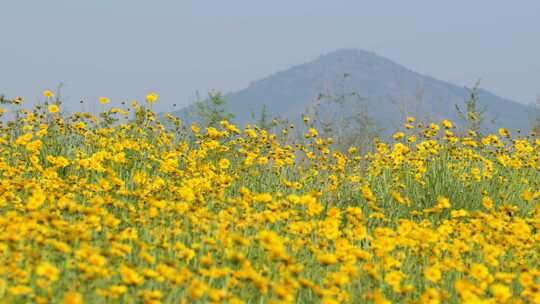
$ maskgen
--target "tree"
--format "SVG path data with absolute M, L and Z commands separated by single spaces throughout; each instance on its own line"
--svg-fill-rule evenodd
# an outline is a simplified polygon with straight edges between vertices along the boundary
M 464 101 L 464 108 L 463 108 L 456 104 L 455 106 L 458 113 L 459 118 L 464 122 L 464 126 L 467 130 L 472 131 L 478 136 L 480 136 L 482 127 L 485 120 L 485 114 L 488 107 L 480 107 L 478 103 L 479 99 L 478 92 L 480 81 L 477 81 L 472 88 L 467 88 L 469 92 L 469 98 Z
M 234 115 L 226 111 L 226 101 L 220 92 L 209 92 L 209 98 L 205 100 L 200 100 L 196 101 L 195 106 L 195 114 L 202 124 L 207 127 L 218 127 L 220 122 L 224 120 L 230 121 L 230 120 L 234 119 Z
M 265 130 L 269 130 L 273 126 L 271 121 L 269 120 L 267 108 L 266 104 L 264 104 L 261 110 L 260 119 L 259 117 L 258 123 L 257 123 L 259 127 Z
M 393 127 L 397 129 L 402 129 L 402 124 L 406 119 L 407 117 L 411 116 L 415 117 L 419 122 L 430 123 L 433 119 L 426 108 L 426 90 L 422 79 L 419 75 L 415 81 L 416 86 L 414 92 L 411 94 L 407 88 L 406 83 L 403 79 L 401 79 L 398 73 L 394 72 L 395 81 L 391 82 L 392 88 L 388 93 L 388 97 L 401 117 L 400 123 L 394 123 Z
M 534 112 L 534 116 L 531 129 L 531 135 L 535 136 L 536 137 L 540 136 L 540 95 L 538 95 L 536 101 L 534 105 L 535 110 Z
M 347 81 L 353 76 L 348 73 L 344 73 L 334 86 L 329 86 L 322 92 L 317 95 L 311 107 L 307 109 L 305 115 L 312 119 L 308 122 L 309 126 L 318 129 L 324 137 L 333 137 L 338 148 L 344 149 L 354 146 L 361 148 L 371 146 L 373 140 L 380 135 L 382 130 L 370 116 L 367 100 L 358 93 L 347 86 Z

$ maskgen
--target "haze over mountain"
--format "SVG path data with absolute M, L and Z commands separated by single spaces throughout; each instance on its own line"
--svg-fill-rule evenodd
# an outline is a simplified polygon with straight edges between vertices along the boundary
M 224 96 L 227 102 L 228 110 L 236 116 L 234 122 L 241 125 L 256 121 L 265 104 L 269 116 L 285 118 L 297 122 L 302 114 L 316 102 L 317 96 L 328 93 L 333 94 L 356 92 L 365 99 L 369 113 L 378 125 L 388 130 L 392 130 L 402 124 L 405 116 L 411 115 L 426 120 L 439 121 L 443 119 L 459 121 L 456 104 L 462 105 L 471 93 L 465 87 L 456 85 L 417 73 L 376 54 L 356 49 L 343 49 L 324 55 L 313 61 L 295 66 L 252 83 L 241 91 L 229 93 Z M 486 107 L 484 128 L 492 130 L 497 126 L 513 129 L 529 129 L 534 109 L 530 106 L 497 96 L 485 90 L 478 89 L 479 107 Z M 189 106 L 173 114 L 185 119 L 194 106 Z

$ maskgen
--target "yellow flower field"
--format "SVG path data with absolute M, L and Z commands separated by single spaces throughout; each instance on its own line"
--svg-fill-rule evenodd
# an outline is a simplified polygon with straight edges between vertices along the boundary
M 97 117 L 84 112 L 62 117 L 62 104 L 53 102 L 53 92 L 46 91 L 47 104 L 25 111 L 14 101 L 3 114 L 0 136 L 0 303 L 419 303 L 540 303 L 540 140 L 499 129 L 499 133 L 483 136 L 471 133 L 459 136 L 452 122 L 446 120 L 423 125 L 410 118 L 401 132 L 395 133 L 391 142 L 376 142 L 370 152 L 360 154 L 361 146 L 344 151 L 334 150 L 332 138 L 321 138 L 315 129 L 307 130 L 303 140 L 292 140 L 287 126 L 273 134 L 254 126 L 238 127 L 224 120 L 218 129 L 193 125 L 188 134 L 166 129 L 148 108 L 158 97 L 152 92 L 146 99 L 147 106 L 134 102 L 130 108 L 111 108 Z M 100 104 L 116 105 L 105 97 Z

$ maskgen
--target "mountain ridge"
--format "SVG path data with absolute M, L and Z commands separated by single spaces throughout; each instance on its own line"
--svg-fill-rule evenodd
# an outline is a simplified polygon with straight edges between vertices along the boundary
M 318 94 L 325 91 L 332 91 L 338 88 L 354 91 L 365 98 L 370 114 L 378 124 L 385 128 L 395 128 L 401 124 L 406 114 L 433 120 L 450 119 L 455 121 L 459 119 L 454 105 L 461 104 L 470 95 L 467 89 L 431 76 L 421 74 L 373 52 L 348 48 L 324 54 L 313 60 L 293 66 L 252 82 L 244 89 L 223 95 L 228 105 L 228 111 L 236 115 L 235 123 L 242 125 L 254 121 L 265 104 L 270 116 L 278 116 L 295 122 L 299 120 L 299 115 L 309 108 Z M 496 95 L 484 89 L 478 89 L 479 105 L 486 108 L 486 121 L 496 120 L 497 126 L 512 129 L 527 129 L 530 124 L 532 107 Z M 189 119 L 188 113 L 193 110 L 193 105 L 172 113 L 184 119 Z M 495 125 L 485 127 L 491 131 Z

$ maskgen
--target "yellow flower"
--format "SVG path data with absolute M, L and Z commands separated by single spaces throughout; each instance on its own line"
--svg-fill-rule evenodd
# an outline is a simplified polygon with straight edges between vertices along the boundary
M 66 304 L 80 304 L 84 303 L 83 298 L 81 294 L 76 292 L 68 292 L 64 294 L 63 302 L 61 303 Z
M 38 152 L 42 145 L 42 141 L 40 140 L 36 140 L 31 142 L 30 142 L 25 146 L 28 151 L 33 152 Z
M 50 105 L 48 107 L 48 112 L 51 113 L 55 113 L 59 112 L 59 108 L 58 105 L 54 104 Z
M 45 90 L 44 92 L 43 90 L 43 96 L 47 98 L 52 98 L 54 97 L 54 93 L 53 92 L 49 90 Z
M 401 292 L 401 282 L 404 278 L 405 276 L 402 272 L 398 271 L 391 271 L 385 275 L 384 280 L 388 285 L 392 287 L 393 291 L 397 293 Z
M 493 206 L 493 201 L 490 197 L 486 196 L 485 195 L 482 199 L 482 205 L 487 209 L 491 209 Z
M 527 201 L 525 202 L 530 202 L 532 201 L 534 197 L 532 196 L 534 195 L 533 192 L 530 191 L 530 189 L 526 189 L 522 194 L 521 196 L 523 200 Z
M 144 303 L 160 303 L 160 301 L 159 301 L 162 297 L 163 296 L 160 290 L 143 290 L 138 293 L 138 294 L 144 301 Z
M 317 137 L 318 135 L 318 131 L 314 128 L 310 128 L 307 133 L 307 138 L 312 137 Z
M 194 280 L 190 285 L 187 290 L 189 295 L 192 300 L 197 300 L 201 298 L 206 292 L 208 288 L 207 287 L 204 283 L 197 280 Z
M 329 297 L 324 297 L 326 298 L 321 299 L 321 304 L 336 304 L 340 303 L 340 302 L 333 298 Z
M 42 276 L 47 277 L 50 281 L 54 281 L 58 280 L 60 271 L 58 268 L 51 264 L 47 262 L 42 262 L 36 269 L 36 273 L 38 276 Z
M 437 283 L 441 278 L 441 272 L 439 267 L 437 266 L 431 266 L 424 271 L 424 275 L 426 279 L 432 282 Z
M 156 102 L 158 98 L 159 97 L 157 93 L 153 92 L 149 93 L 146 97 L 146 101 L 151 104 L 152 104 Z
M 440 123 L 442 124 L 444 128 L 449 129 L 453 128 L 453 125 L 451 121 L 448 120 L 444 120 Z
M 500 128 L 499 127 L 498 132 L 500 135 L 500 136 L 508 138 L 512 137 L 511 136 L 511 134 L 509 130 L 505 128 Z
M 307 206 L 307 214 L 310 216 L 317 216 L 323 211 L 324 207 L 323 205 L 318 203 L 314 198 L 313 200 L 308 203 Z
M 119 269 L 119 273 L 120 272 L 122 277 L 122 281 L 127 285 L 140 285 L 144 283 L 144 279 L 141 275 L 131 268 L 125 265 L 121 265 Z
M 491 286 L 491 290 L 493 294 L 493 295 L 497 301 L 497 303 L 504 303 L 512 297 L 512 293 L 509 287 L 505 285 L 501 284 L 495 284 Z
M 33 134 L 31 133 L 27 133 L 20 136 L 16 139 L 15 144 L 20 145 L 25 145 L 33 138 Z
M 401 195 L 398 191 L 392 191 L 390 194 L 393 199 L 400 204 L 406 204 L 406 201 Z
M 440 128 L 440 126 L 434 123 L 431 123 L 429 126 L 430 129 L 434 131 L 438 131 Z
M 519 283 L 520 283 L 522 287 L 530 287 L 535 284 L 534 280 L 534 276 L 530 273 L 528 272 L 524 272 L 526 273 L 522 273 L 519 278 Z
M 199 127 L 196 123 L 192 123 L 191 125 L 191 129 L 194 134 L 198 134 L 200 132 L 200 128 Z
M 451 205 L 449 199 L 443 196 L 439 196 L 437 200 L 437 204 L 436 207 L 440 209 L 446 209 L 451 207 Z
M 124 285 L 113 285 L 110 287 L 110 291 L 113 299 L 116 299 L 126 293 L 128 288 Z
M 319 262 L 323 264 L 324 265 L 333 265 L 337 263 L 338 261 L 337 257 L 335 254 L 331 253 L 327 253 L 320 255 L 318 258 Z
M 23 97 L 19 96 L 17 96 L 13 101 L 14 104 L 19 105 L 22 103 L 23 103 L 24 99 Z
M 393 134 L 393 139 L 397 141 L 402 139 L 405 135 L 404 132 L 397 132 Z
M 229 168 L 230 164 L 230 161 L 228 159 L 224 158 L 219 161 L 219 166 L 221 169 L 225 169 Z
M 45 194 L 41 189 L 37 188 L 37 189 L 33 191 L 32 195 L 28 198 L 28 201 L 26 206 L 27 210 L 32 211 L 36 210 L 41 206 L 43 205 L 46 199 L 46 195 Z
M 489 270 L 485 265 L 477 263 L 474 263 L 470 268 L 470 275 L 478 282 L 483 282 L 490 283 L 493 279 L 489 272 Z
M 361 187 L 361 189 L 362 195 L 366 201 L 370 202 L 374 202 L 376 201 L 376 197 L 375 196 L 371 190 L 369 186 L 369 185 L 366 184 Z
M 102 266 L 106 264 L 106 258 L 99 254 L 95 253 L 90 255 L 87 258 L 89 263 L 95 266 L 101 267 Z
M 28 286 L 24 285 L 16 285 L 11 287 L 8 289 L 9 293 L 15 296 L 25 295 L 31 293 L 33 289 Z
M 106 97 L 99 97 L 99 103 L 104 104 L 108 104 L 110 101 L 110 99 Z

